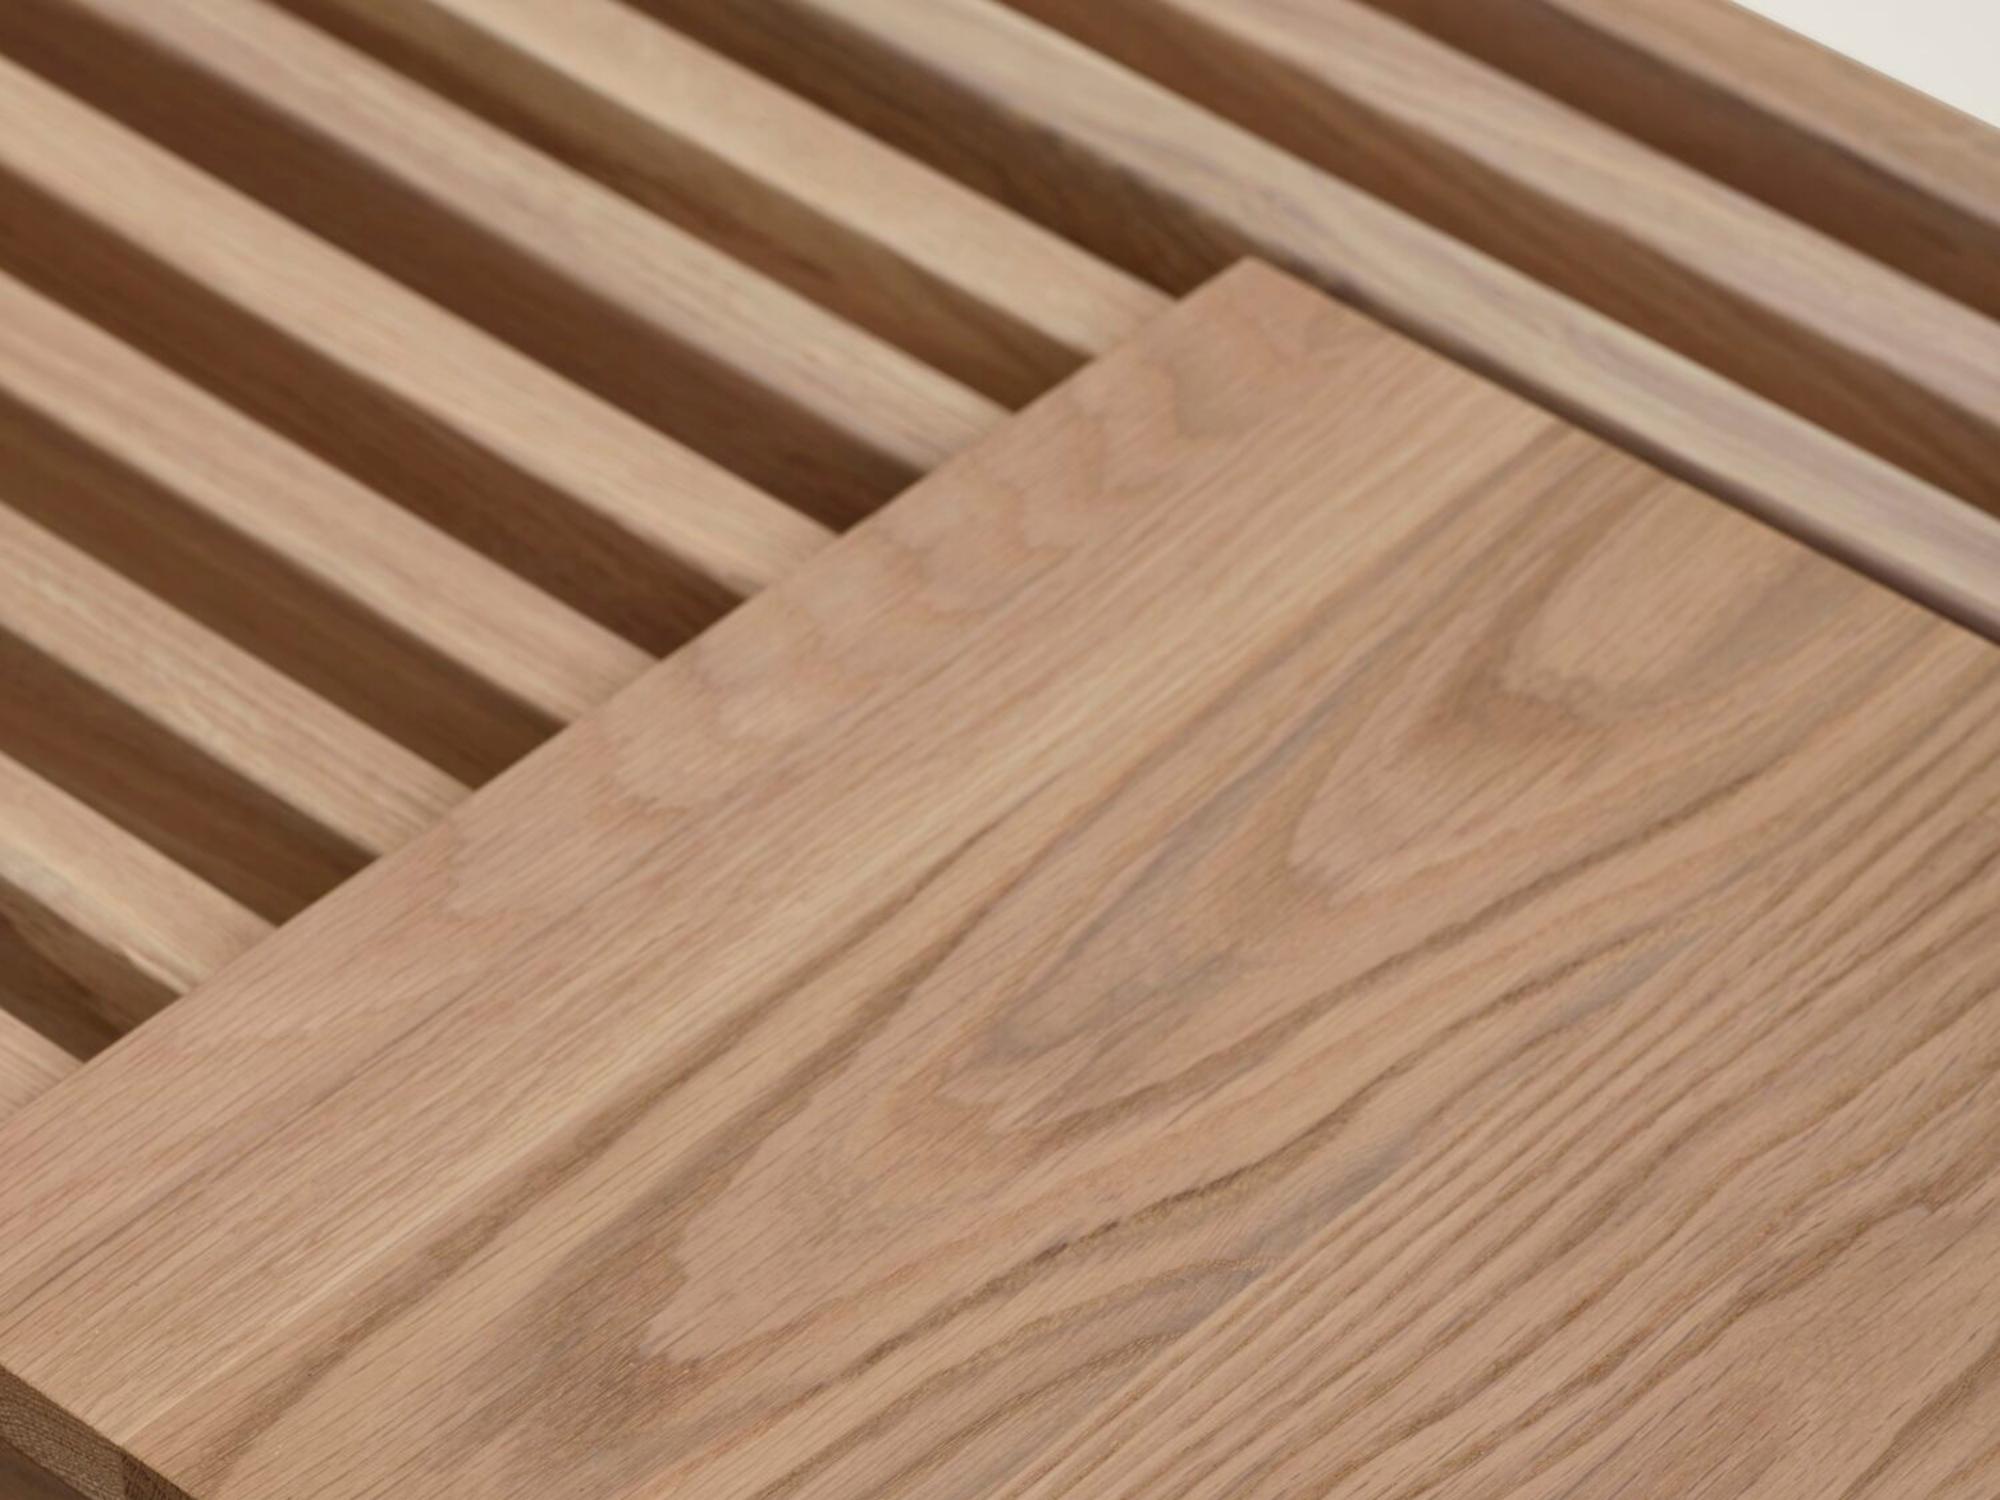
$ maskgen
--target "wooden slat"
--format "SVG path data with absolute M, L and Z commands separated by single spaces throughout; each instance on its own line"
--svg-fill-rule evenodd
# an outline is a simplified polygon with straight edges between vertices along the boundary
M 717 7 L 690 0 L 645 0 L 647 8 L 1161 286 L 1186 288 L 1244 252 L 1265 256 L 1680 476 L 1695 482 L 1987 632 L 2000 637 L 2000 531 L 1988 517 L 1643 336 L 1506 267 L 1036 22 L 985 0 L 743 0 Z
M 819 549 L 828 535 L 822 527 L 78 102 L 12 63 L 0 62 L 0 263 L 274 427 L 649 649 L 666 649 Z
M 19 763 L 0 753 L 0 926 L 7 930 L 0 957 L 0 998 L 44 1034 L 79 1056 L 91 1054 L 209 977 L 268 934 L 269 924 Z
M 286 916 L 378 856 L 428 828 L 464 792 L 460 784 L 0 504 L 0 672 L 0 747 L 266 917 Z
M 1550 93 L 1993 316 L 2000 317 L 2000 136 L 1993 128 L 1724 0 L 1369 0 Z
M 21 0 L 0 10 L 0 47 L 149 136 L 499 335 L 531 355 L 786 500 L 838 525 L 859 518 L 1002 419 L 1003 409 L 751 270 L 712 247 L 262 0 Z
M 1126 1387 L 1238 1300 L 1341 1237 L 1326 1295 L 1384 1267 L 1352 1312 L 1216 1377 L 1189 1424 L 1220 1431 L 1231 1466 L 1114 1493 L 1245 1495 L 1444 1492 L 1468 1469 L 1493 1491 L 1553 1500 L 1601 1462 L 1635 1494 L 1697 1478 L 1716 1421 L 1764 1500 L 1864 1493 L 1870 1469 L 1991 1489 L 2000 1389 L 1984 1377 L 1999 1263 L 2000 657 L 1981 642 L 1294 283 L 1249 270 L 1198 296 L 660 668 L 612 706 L 130 1039 L 1 1136 L 0 1425 L 90 1494 L 333 1500 L 384 1494 L 984 1499 L 1036 1474 L 1065 1431 L 1124 1409 Z M 1351 1380 L 1379 1420 L 1265 1467 L 1256 1444 L 1292 1407 L 1221 1425 L 1297 1364 L 1299 1405 L 1340 1421 L 1339 1364 L 1386 1350 L 1394 1388 Z M 1177 1432 L 1149 1425 L 1121 1464 L 1172 1463 Z M 1428 1328 L 1435 1364 L 1407 1372 L 1401 1348 Z
M 2000 510 L 2000 325 L 1355 0 L 1012 0 L 1013 4 L 1377 196 L 1987 510 Z
M 289 8 L 367 48 L 749 264 L 1000 402 L 1020 405 L 1163 309 L 1163 298 L 1141 283 L 614 0 L 281 0 Z
M 0 1122 L 6 1119 L 68 1075 L 75 1068 L 75 1061 L 9 1013 L 0 1010 Z M 5 1441 L 0 1439 L 0 1493 L 12 1500 L 77 1500 L 77 1492 L 53 1479 Z
M 269 933 L 267 924 L 4 755 L 0 755 L 0 1002 L 26 1009 L 46 1031 L 62 1036 L 85 1055 L 205 978 Z M 77 1058 L 8 1009 L 0 1008 L 0 1122 L 8 1118 L 70 1076 Z M 77 1494 L 0 1438 L 0 1494 L 11 1500 L 77 1500 Z M 86 1002 L 72 1009 L 63 1004 L 72 996 Z
M 16 281 L 0 273 L 0 456 L 15 507 L 461 779 L 483 780 L 640 674 L 648 655 Z
M 11 1014 L 0 1009 L 0 1121 L 4 1121 L 67 1076 L 76 1066 L 74 1059 Z M 8 1477 L 4 1464 L 0 1464 L 0 1481 Z M 12 1491 L 0 1490 L 14 1500 Z

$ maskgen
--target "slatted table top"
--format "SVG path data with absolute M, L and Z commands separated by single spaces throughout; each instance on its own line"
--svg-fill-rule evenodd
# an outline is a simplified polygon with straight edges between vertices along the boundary
M 1558 1495 L 1585 1473 L 1655 1474 L 1691 1461 L 1709 1423 L 1805 1412 L 1826 1442 L 1739 1456 L 1771 1494 L 1842 1488 L 1883 1452 L 1914 1475 L 1980 1462 L 1992 1404 L 1975 1392 L 1904 1457 L 1898 1409 L 1951 1400 L 1981 1357 L 1963 1319 L 1993 1289 L 2000 821 L 2000 663 L 1987 646 L 1298 285 L 1246 266 L 946 469 L 12 1124 L 0 1270 L 0 1350 L 21 1422 L 47 1421 L 78 1472 L 136 1462 L 204 1500 L 408 1492 L 479 1496 L 954 1492 L 1286 1495 L 1302 1472 Z M 1896 1352 L 1803 1389 L 1766 1393 L 1756 1363 L 1893 1328 Z M 1425 1422 L 1389 1418 L 1406 1380 L 1432 1393 Z

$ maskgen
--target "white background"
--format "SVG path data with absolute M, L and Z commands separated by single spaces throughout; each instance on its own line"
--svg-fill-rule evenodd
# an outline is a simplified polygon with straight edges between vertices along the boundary
M 2000 126 L 2000 0 L 1740 0 L 1750 8 L 1954 106 Z

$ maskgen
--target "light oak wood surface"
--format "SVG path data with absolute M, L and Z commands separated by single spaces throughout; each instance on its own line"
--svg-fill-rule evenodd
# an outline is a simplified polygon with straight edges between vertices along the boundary
M 1481 1496 L 1974 1497 L 1992 1493 L 2000 1470 L 1992 1373 L 2000 1338 L 1992 1297 L 2000 1241 L 2000 1026 L 1994 1017 L 1991 901 L 1917 901 L 1871 923 L 1859 910 L 1872 896 L 1829 897 L 1836 878 L 1875 890 L 1891 873 L 1827 839 L 1828 865 L 1758 910 L 1789 958 L 1824 978 L 1755 999 L 1731 991 L 1706 963 L 1672 955 L 1630 1004 L 1572 1018 L 1483 1061 L 1404 1148 L 1423 1156 L 1158 1359 L 1145 1375 L 1036 1462 L 1037 1478 L 994 1490 L 995 1500 L 1260 1500 L 1309 1494 Z M 1953 881 L 1990 870 L 1992 821 L 1970 834 L 1888 792 L 1853 813 L 1858 823 L 1900 807 L 1894 827 L 1933 841 L 1901 874 L 1942 849 Z M 1897 978 L 1843 971 L 1834 960 L 1903 922 L 1915 930 Z M 1920 992 L 1907 1009 L 1893 995 L 1906 971 Z
M 2000 141 L 1992 127 L 1726 0 L 1369 0 L 1536 86 L 1993 316 L 2000 317 Z
M 1987 510 L 2000 509 L 2000 324 L 1357 0 L 1011 0 L 1013 4 L 1443 231 Z
M 1658 1490 L 1785 1500 L 1990 1491 L 2000 1085 L 2000 663 L 1988 645 L 1326 299 L 1254 266 L 1229 275 L 917 488 L 0 1130 L 0 1431 L 89 1496 L 328 1500 L 387 1494 L 573 1498 L 1415 1493 L 1605 1496 Z
M 0 1009 L 0 1122 L 6 1119 L 68 1075 L 76 1067 L 75 1061 L 34 1030 Z M 55 1480 L 4 1441 L 0 1441 L 0 1495 L 9 1500 L 76 1500 L 76 1492 Z
M 0 1122 L 5 1120 L 74 1071 L 75 1061 L 37 1031 L 0 1009 Z M 4 1466 L 0 1465 L 0 1481 L 11 1478 Z M 11 1500 L 16 1500 L 11 1491 L 0 1489 Z
M 423 832 L 464 794 L 462 785 L 5 506 L 0 499 L 0 747 L 268 918 L 287 917 L 366 863 Z
M 1037 22 L 988 0 L 743 0 L 721 7 L 694 0 L 642 0 L 646 8 L 1165 289 L 1183 291 L 1245 253 L 1265 257 L 1604 436 L 1981 629 L 2000 637 L 2000 522 L 1695 363 L 1457 241 Z
M 0 457 L 12 506 L 462 780 L 483 780 L 638 676 L 651 661 L 647 654 L 256 423 L 12 277 L 0 272 Z
M 268 935 L 269 924 L 12 758 L 0 755 L 0 1003 L 76 1056 L 90 1055 L 213 974 Z
M 288 8 L 350 39 L 743 261 L 1000 402 L 1021 405 L 1164 309 L 1165 299 L 1148 286 L 615 0 L 281 0 Z
M 649 649 L 667 649 L 818 550 L 829 534 L 823 527 L 52 86 L 13 62 L 0 59 L 0 265 L 533 581 Z
M 542 362 L 799 507 L 838 524 L 863 515 L 1003 418 L 1003 410 L 563 165 L 261 0 L 20 0 L 0 13 L 0 46 L 134 127 L 504 338 Z

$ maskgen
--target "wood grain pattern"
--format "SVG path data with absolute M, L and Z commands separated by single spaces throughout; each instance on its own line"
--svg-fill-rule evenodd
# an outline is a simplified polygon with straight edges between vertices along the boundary
M 1160 286 L 1184 290 L 1243 254 L 1262 255 L 1611 440 L 1997 637 L 2000 633 L 2000 531 L 1989 517 L 1662 346 L 1506 267 L 1028 18 L 985 0 L 743 0 L 721 7 L 690 0 L 644 0 L 645 7 Z
M 1925 479 L 1990 510 L 2000 509 L 2000 324 L 1355 0 L 1014 0 L 1010 2 L 1319 166 Z
M 1036 1482 L 1094 1496 L 1245 1478 L 1252 1494 L 1441 1490 L 1609 1496 L 1664 1472 L 1729 1496 L 1887 1495 L 1910 1472 L 1990 1490 L 2000 1026 L 2000 663 L 1988 646 L 1295 284 L 1256 268 L 1230 275 L 937 475 L 0 1130 L 0 1432 L 90 1496 L 268 1497 L 981 1497 Z M 1299 1399 L 1273 1411 L 1297 1461 L 1267 1466 L 1228 1389 L 1169 1434 L 1155 1392 L 1227 1355 L 1226 1317 L 1261 1356 L 1243 1384 Z M 1161 1446 L 1116 1445 L 1121 1471 L 1046 1470 L 1127 1421 Z M 1523 1352 L 1547 1346 L 1562 1383 L 1538 1388 Z M 1337 1365 L 1374 1352 L 1390 1382 L 1380 1390 Z M 1237 1467 L 1174 1469 L 1181 1440 Z M 1317 1417 L 1360 1432 L 1319 1444 Z
M 1457 1100 L 1437 1106 L 1411 1146 L 1424 1156 L 1158 1360 L 1143 1379 L 1039 1462 L 1036 1480 L 996 1491 L 1007 1500 L 1261 1499 L 1308 1494 L 1507 1495 L 1525 1500 L 1618 1495 L 1973 1497 L 1992 1493 L 1999 1468 L 1993 1275 L 2000 1258 L 2000 1027 L 1993 1012 L 1991 903 L 1914 904 L 1898 916 L 1938 946 L 1907 955 L 1924 991 L 1911 1015 L 1876 983 L 1822 965 L 1807 947 L 1852 937 L 1813 878 L 1759 913 L 1825 981 L 1750 997 L 1717 982 L 1712 965 L 1665 959 L 1643 1002 L 1572 1019 L 1485 1065 Z M 1953 879 L 1990 880 L 1993 846 L 1888 794 L 1862 812 L 1949 850 Z M 1887 875 L 1861 855 L 1843 872 L 1870 886 Z
M 483 780 L 638 676 L 652 660 L 639 650 L 17 281 L 0 272 L 0 457 L 15 508 L 462 780 Z
M 615 0 L 328 0 L 281 0 L 288 8 L 348 38 L 743 261 L 996 400 L 1018 407 L 1165 308 L 1158 292 Z
M 165 9 L 147 0 L 21 0 L 0 14 L 0 45 L 73 92 L 519 347 L 537 359 L 790 502 L 836 524 L 858 518 L 1000 420 L 1003 410 L 343 44 L 259 0 L 190 0 Z
M 1725 0 L 1369 0 L 1550 93 L 1993 316 L 2000 317 L 2000 146 L 1991 127 Z
M 269 924 L 10 757 L 0 753 L 0 925 L 6 960 L 0 967 L 0 1004 L 77 1057 L 89 1055 L 206 979 L 268 935 Z
M 522 575 L 649 649 L 667 649 L 819 549 L 826 529 L 77 101 L 12 62 L 0 61 L 0 265 Z
M 0 503 L 0 735 L 2 749 L 268 918 L 281 918 L 317 897 L 366 862 L 421 833 L 464 794 L 458 783 Z

